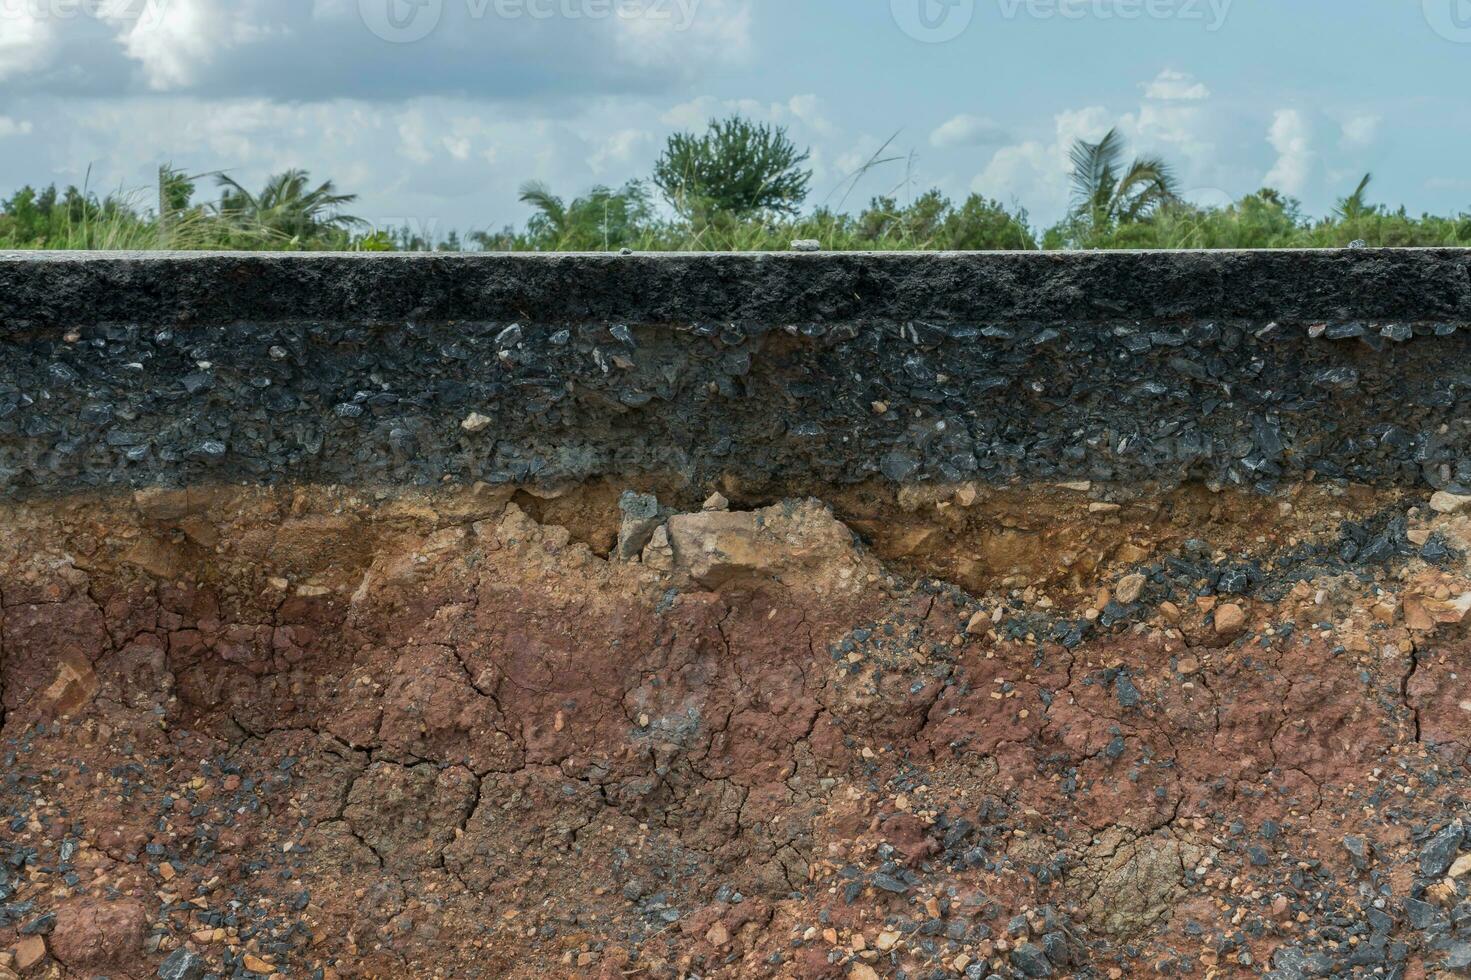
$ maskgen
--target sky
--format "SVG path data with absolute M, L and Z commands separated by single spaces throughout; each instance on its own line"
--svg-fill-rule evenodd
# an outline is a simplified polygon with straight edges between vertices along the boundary
M 812 204 L 857 209 L 878 193 L 907 199 L 935 186 L 956 200 L 975 192 L 1027 210 L 1035 226 L 1055 222 L 1068 208 L 1067 149 L 1117 126 L 1134 152 L 1162 155 L 1174 165 L 1187 198 L 1217 204 L 1271 184 L 1300 199 L 1309 214 L 1322 214 L 1372 171 L 1371 199 L 1421 213 L 1471 209 L 1471 0 L 233 0 L 0 0 L 0 195 L 26 184 L 75 184 L 147 198 L 160 163 L 201 174 L 222 170 L 251 187 L 273 172 L 297 166 L 360 196 L 351 210 L 379 227 L 409 226 L 429 237 L 522 223 L 530 211 L 516 199 L 521 183 L 537 178 L 564 196 L 647 176 L 668 134 L 735 112 L 781 125 L 812 155 Z

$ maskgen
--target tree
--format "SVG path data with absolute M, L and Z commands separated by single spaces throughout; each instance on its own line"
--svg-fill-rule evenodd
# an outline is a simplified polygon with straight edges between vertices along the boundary
M 1100 234 L 1117 224 L 1137 222 L 1148 217 L 1163 205 L 1177 200 L 1175 178 L 1169 165 L 1159 157 L 1138 157 L 1125 169 L 1123 139 L 1117 129 L 1112 129 L 1095 144 L 1079 139 L 1071 149 L 1073 203 L 1071 218 L 1087 234 Z
M 528 236 L 535 248 L 546 250 L 611 250 L 635 243 L 653 217 L 647 189 L 640 181 L 631 181 L 618 190 L 596 185 L 587 195 L 566 203 L 543 182 L 533 181 L 521 185 L 520 200 L 532 206 L 536 212 L 528 222 Z
M 229 218 L 253 231 L 259 231 L 295 244 L 313 244 L 329 237 L 339 237 L 349 230 L 365 223 L 361 219 L 339 212 L 341 207 L 356 200 L 358 195 L 338 193 L 332 181 L 325 181 L 315 188 L 309 190 L 309 175 L 305 170 L 293 169 L 270 177 L 259 194 L 252 193 L 228 175 L 220 175 L 217 180 L 225 189 L 218 207 L 221 216 Z
M 810 157 L 808 150 L 799 152 L 782 127 L 753 123 L 736 115 L 724 120 L 712 120 L 705 134 L 676 133 L 672 135 L 654 169 L 654 181 L 675 211 L 689 219 L 716 213 L 745 217 L 765 212 L 790 215 L 797 213 L 806 197 L 812 173 L 802 166 Z
M 1352 193 L 1346 198 L 1340 200 L 1335 207 L 1334 214 L 1337 218 L 1343 221 L 1353 221 L 1374 213 L 1376 209 L 1367 203 L 1367 189 L 1372 180 L 1372 173 L 1366 173 Z
M 864 244 L 884 248 L 962 250 L 1035 249 L 1036 243 L 1026 223 L 1028 217 L 1023 209 L 1014 215 L 998 202 L 973 193 L 958 208 L 937 188 L 918 196 L 908 207 L 901 207 L 892 196 L 876 197 L 857 219 L 856 234 Z

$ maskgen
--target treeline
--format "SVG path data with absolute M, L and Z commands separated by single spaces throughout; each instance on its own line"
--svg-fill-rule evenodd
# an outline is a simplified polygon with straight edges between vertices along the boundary
M 805 211 L 811 178 L 806 151 L 799 151 L 783 129 L 734 117 L 713 122 L 705 133 L 672 135 L 651 176 L 616 188 L 599 187 L 567 200 L 539 181 L 522 185 L 520 197 L 534 212 L 524 227 L 428 237 L 409 227 L 378 229 L 348 212 L 358 197 L 338 190 L 330 180 L 315 185 L 301 169 L 276 175 L 254 192 L 223 173 L 189 175 L 168 166 L 160 169 L 155 193 L 98 195 L 85 189 L 22 188 L 0 204 L 0 249 L 277 249 L 391 251 L 785 250 L 796 239 L 818 240 L 826 250 L 899 250 L 1276 248 L 1471 245 L 1471 214 L 1413 216 L 1369 201 L 1369 175 L 1325 217 L 1311 219 L 1296 200 L 1267 187 L 1224 206 L 1204 207 L 1183 199 L 1169 162 L 1152 156 L 1129 159 L 1117 131 L 1096 143 L 1080 142 L 1072 149 L 1072 205 L 1065 219 L 1050 227 L 1034 229 L 1024 209 L 974 194 L 957 204 L 935 189 L 902 203 L 894 196 L 879 196 L 855 214 L 824 205 Z M 878 153 L 851 180 L 893 161 Z M 217 197 L 199 201 L 201 181 L 214 181 Z

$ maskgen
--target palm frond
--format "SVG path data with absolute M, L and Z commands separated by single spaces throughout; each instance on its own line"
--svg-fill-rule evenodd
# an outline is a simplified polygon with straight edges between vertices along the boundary
M 1161 158 L 1152 156 L 1137 158 L 1118 182 L 1111 211 L 1118 220 L 1134 221 L 1142 218 L 1160 206 L 1177 199 L 1177 182 L 1171 166 Z
M 532 206 L 539 210 L 551 226 L 559 231 L 566 227 L 566 210 L 562 199 L 553 194 L 548 185 L 541 181 L 533 180 L 523 183 L 519 192 L 519 200 Z
M 1350 219 L 1363 216 L 1371 208 L 1367 200 L 1367 190 L 1372 180 L 1372 173 L 1366 173 L 1350 196 L 1341 200 L 1335 208 L 1334 212 L 1336 216 L 1342 219 Z
M 1116 175 L 1120 166 L 1124 149 L 1122 137 L 1115 127 L 1094 144 L 1081 139 L 1072 146 L 1069 156 L 1072 167 L 1071 180 L 1075 211 L 1091 214 L 1105 208 L 1113 193 Z

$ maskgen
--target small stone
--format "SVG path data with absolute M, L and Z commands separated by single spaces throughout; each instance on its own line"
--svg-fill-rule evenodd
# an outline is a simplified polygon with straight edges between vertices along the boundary
M 202 980 L 206 973 L 206 964 L 200 956 L 184 948 L 180 948 L 172 952 L 158 968 L 157 975 L 161 980 Z
M 243 959 L 242 963 L 245 969 L 250 972 L 268 976 L 272 975 L 275 971 L 273 964 L 259 957 L 252 954 L 246 954 Z
M 45 959 L 47 952 L 45 941 L 41 936 L 31 936 L 23 939 L 13 947 L 14 963 L 17 970 L 23 973 L 35 967 Z
M 816 240 L 794 240 L 791 244 L 791 250 L 799 252 L 816 252 L 821 251 L 822 247 L 820 241 Z
M 704 503 L 702 507 L 702 511 L 707 513 L 728 511 L 730 507 L 730 502 L 725 496 L 717 491 L 708 498 Z
M 472 412 L 461 424 L 461 428 L 466 432 L 472 434 L 477 434 L 489 428 L 493 421 L 492 419 L 477 412 Z
M 1200 660 L 1193 656 L 1186 656 L 1179 659 L 1177 666 L 1178 672 L 1183 675 L 1192 675 L 1199 672 L 1201 668 Z
M 1143 574 L 1132 574 L 1120 579 L 1115 592 L 1115 597 L 1120 604 L 1131 605 L 1139 600 L 1144 590 L 1147 580 Z
M 906 894 L 910 889 L 910 885 L 892 875 L 884 873 L 876 873 L 871 880 L 872 884 L 877 888 L 895 894 Z
M 1471 854 L 1463 854 L 1454 861 L 1447 873 L 1448 877 L 1455 879 L 1461 878 L 1471 872 Z
M 1464 824 L 1457 818 L 1440 831 L 1423 846 L 1419 853 L 1420 873 L 1427 878 L 1438 878 L 1449 869 L 1461 847 L 1464 836 Z
M 1097 515 L 1116 513 L 1122 509 L 1120 504 L 1104 502 L 1094 502 L 1089 504 L 1088 509 L 1089 513 Z
M 1412 631 L 1419 632 L 1428 632 L 1434 630 L 1436 626 L 1436 621 L 1429 613 L 1423 601 L 1416 597 L 1406 597 L 1403 602 L 1403 607 L 1406 627 Z
M 655 532 L 663 523 L 657 498 L 650 494 L 640 494 L 629 491 L 623 494 L 619 501 L 622 518 L 616 549 L 616 558 L 627 561 L 639 557 L 651 540 Z
M 1219 606 L 1215 611 L 1215 632 L 1219 636 L 1228 638 L 1238 636 L 1246 627 L 1246 615 L 1244 611 L 1239 605 L 1229 603 Z
M 851 980 L 880 980 L 880 975 L 871 967 L 862 963 L 854 963 L 848 975 Z
M 974 614 L 970 619 L 966 627 L 967 634 L 974 636 L 984 635 L 994 627 L 989 615 L 983 611 Z
M 669 541 L 667 526 L 661 524 L 654 532 L 641 557 L 642 564 L 648 568 L 663 572 L 668 572 L 672 571 L 674 559 L 673 551 Z
M 1341 842 L 1351 858 L 1351 863 L 1362 871 L 1367 868 L 1371 860 L 1371 849 L 1369 843 L 1364 837 L 1356 835 L 1346 835 Z
M 705 933 L 705 940 L 713 946 L 717 947 L 721 947 L 727 944 L 730 938 L 728 930 L 723 923 L 718 922 Z
M 1430 508 L 1439 514 L 1456 514 L 1471 508 L 1471 496 L 1458 495 L 1442 491 L 1434 494 L 1430 500 Z
M 1012 966 L 1028 978 L 1046 978 L 1053 976 L 1053 970 L 1051 964 L 1041 949 L 1030 943 L 1024 943 L 1011 952 L 1010 959 Z
M 903 482 L 920 469 L 920 461 L 906 453 L 896 451 L 886 454 L 880 461 L 880 469 L 884 476 L 894 482 Z
M 890 930 L 880 932 L 875 941 L 875 947 L 881 951 L 888 951 L 893 949 L 900 939 L 900 932 Z

